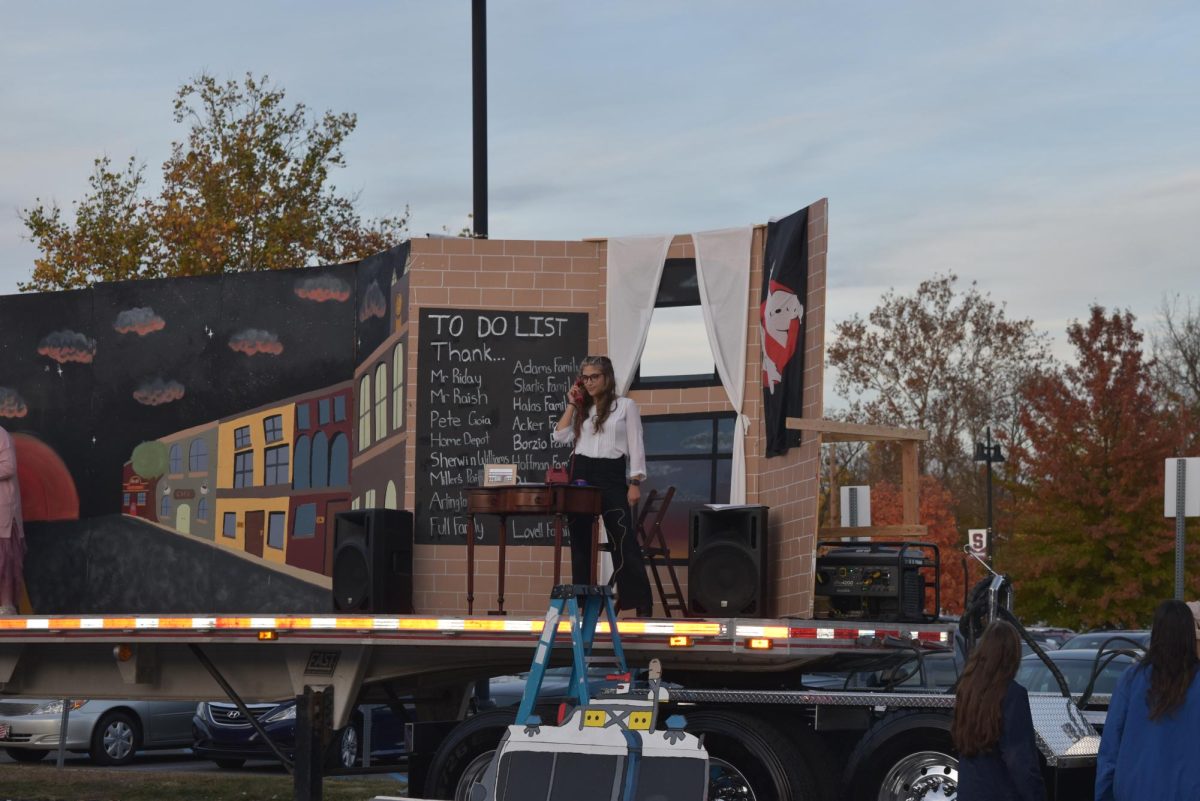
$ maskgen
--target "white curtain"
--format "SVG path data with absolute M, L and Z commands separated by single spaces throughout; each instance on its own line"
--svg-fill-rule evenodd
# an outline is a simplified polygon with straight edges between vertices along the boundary
M 644 347 L 667 254 L 672 235 L 612 238 L 608 240 L 607 255 L 606 326 L 609 359 L 613 362 L 618 394 L 625 394 L 631 384 Z
M 746 500 L 745 436 L 749 421 L 741 412 L 744 403 L 749 300 L 750 257 L 752 244 L 752 228 L 747 227 L 697 233 L 693 235 L 700 297 L 705 327 L 719 377 L 736 414 L 734 433 L 730 504 L 744 504 Z

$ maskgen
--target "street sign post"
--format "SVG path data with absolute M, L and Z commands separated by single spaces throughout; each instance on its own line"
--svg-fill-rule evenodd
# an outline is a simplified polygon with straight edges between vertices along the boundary
M 1164 487 L 1164 517 L 1175 517 L 1176 525 L 1175 564 L 1175 600 L 1184 600 L 1184 572 L 1185 526 L 1186 518 L 1200 516 L 1200 456 L 1189 458 L 1167 458 L 1166 465 Z
M 970 553 L 982 559 L 986 559 L 989 553 L 988 548 L 989 530 L 985 528 L 980 529 L 968 529 L 968 545 Z

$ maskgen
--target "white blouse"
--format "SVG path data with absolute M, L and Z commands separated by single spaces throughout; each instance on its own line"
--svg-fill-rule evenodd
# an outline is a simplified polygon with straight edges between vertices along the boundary
M 645 479 L 646 467 L 642 425 L 637 404 L 627 397 L 618 397 L 601 431 L 597 433 L 595 429 L 596 419 L 595 406 L 591 407 L 593 413 L 582 425 L 580 438 L 574 453 L 592 458 L 617 458 L 628 456 L 629 478 Z M 560 443 L 571 443 L 575 438 L 573 424 L 552 432 L 553 441 Z

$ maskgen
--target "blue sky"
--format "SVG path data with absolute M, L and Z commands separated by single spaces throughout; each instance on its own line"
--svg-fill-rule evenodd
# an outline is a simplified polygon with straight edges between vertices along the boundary
M 1059 338 L 1067 320 L 1084 316 L 1089 302 L 1128 306 L 1148 325 L 1165 293 L 1200 294 L 1200 7 L 1189 3 L 677 2 L 570 3 L 508 0 L 490 4 L 489 37 L 491 232 L 495 238 L 558 238 L 703 230 L 766 221 L 822 197 L 830 198 L 829 321 L 868 311 L 889 285 L 905 291 L 935 272 L 953 270 Z M 82 194 L 95 156 L 142 159 L 152 180 L 180 131 L 170 118 L 176 86 L 203 69 L 224 78 L 264 72 L 315 110 L 355 111 L 360 120 L 335 183 L 359 195 L 365 215 L 390 214 L 411 206 L 414 235 L 461 227 L 471 207 L 470 4 L 465 0 L 381 2 L 44 2 L 0 0 L 0 293 L 14 292 L 36 255 L 16 214 L 40 197 L 67 205 Z

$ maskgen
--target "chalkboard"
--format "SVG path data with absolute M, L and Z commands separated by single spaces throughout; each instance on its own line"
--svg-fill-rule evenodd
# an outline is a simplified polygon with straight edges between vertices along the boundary
M 554 444 L 550 437 L 562 412 L 567 391 L 578 373 L 587 347 L 588 316 L 582 313 L 562 313 L 421 309 L 419 321 L 418 398 L 415 492 L 416 543 L 439 544 L 466 543 L 465 488 L 481 484 L 482 465 L 490 463 L 516 464 L 520 481 L 540 483 L 552 462 L 562 464 L 569 458 L 570 446 Z M 548 519 L 514 518 L 509 521 L 509 544 L 547 544 L 552 541 L 552 527 Z M 497 543 L 497 522 L 480 518 L 476 530 L 477 543 Z

